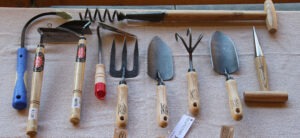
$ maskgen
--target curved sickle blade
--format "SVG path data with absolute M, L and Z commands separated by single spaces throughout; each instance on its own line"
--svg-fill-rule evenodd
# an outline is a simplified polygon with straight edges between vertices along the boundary
M 213 68 L 217 73 L 225 75 L 228 74 L 230 74 L 238 70 L 239 65 L 238 60 L 238 56 L 236 50 L 235 45 L 231 38 L 219 31 L 216 31 L 212 36 L 210 42 L 211 60 L 213 67 Z

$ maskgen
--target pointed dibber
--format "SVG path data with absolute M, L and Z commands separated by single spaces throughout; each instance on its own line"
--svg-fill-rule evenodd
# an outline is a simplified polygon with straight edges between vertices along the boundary
M 245 91 L 244 94 L 244 100 L 247 102 L 286 102 L 288 99 L 288 93 L 284 91 L 270 91 L 268 81 L 267 65 L 259 42 L 258 39 L 255 29 L 255 27 L 253 27 L 254 46 L 255 48 L 255 62 L 258 80 L 259 80 L 260 87 L 260 91 Z

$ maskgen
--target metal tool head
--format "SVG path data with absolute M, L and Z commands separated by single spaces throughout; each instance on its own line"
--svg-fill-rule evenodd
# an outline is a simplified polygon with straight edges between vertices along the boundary
M 43 38 L 42 38 L 44 43 L 54 43 L 67 42 L 65 43 L 72 42 L 77 42 L 79 38 L 78 36 L 73 33 L 71 33 L 67 31 L 57 28 L 38 28 L 38 32 L 40 33 Z
M 111 31 L 122 35 L 131 37 L 135 38 L 137 37 L 133 34 L 129 33 L 117 28 L 106 24 L 101 22 L 98 22 L 98 26 L 99 26 L 104 29 L 109 30 Z
M 115 54 L 116 56 L 115 47 L 115 40 L 113 40 L 113 42 L 111 50 L 110 68 L 110 74 L 112 77 L 116 77 L 129 78 L 136 77 L 138 75 L 139 71 L 139 67 L 138 58 L 139 60 L 138 43 L 136 39 L 134 51 L 133 64 L 133 69 L 131 71 L 127 69 L 127 44 L 126 39 L 125 37 L 124 41 L 122 53 L 122 63 L 121 68 L 120 70 L 116 70 L 115 67 Z
M 156 36 L 155 36 L 150 43 L 149 47 L 148 48 L 148 75 L 152 78 L 158 80 L 159 80 L 159 78 L 165 81 L 167 80 L 171 80 L 172 79 L 174 74 L 173 63 L 172 51 L 171 50 L 167 45 L 160 37 Z
M 186 49 L 189 54 L 189 61 L 190 67 L 188 71 L 195 71 L 195 69 L 193 67 L 192 58 L 192 54 L 195 49 L 198 45 L 203 37 L 203 34 L 201 33 L 198 38 L 195 44 L 192 47 L 192 34 L 191 29 L 190 27 L 187 31 L 187 37 L 189 37 L 189 45 L 188 47 L 185 41 L 182 36 L 181 36 L 177 33 L 175 33 L 175 38 L 177 42 L 179 37 L 180 41 L 181 40 Z
M 124 31 L 115 27 L 111 26 L 108 25 L 100 22 L 98 22 L 97 30 L 98 44 L 98 59 L 99 63 L 102 63 L 102 42 L 100 32 L 100 28 L 101 28 L 117 33 L 126 37 L 127 36 L 135 38 L 137 37 L 135 35 Z
M 85 21 L 79 20 L 73 20 L 68 22 L 67 22 L 57 27 L 58 28 L 62 29 L 63 30 L 70 31 L 70 32 L 83 35 L 84 34 L 92 34 L 92 33 L 89 27 L 91 23 L 92 22 L 88 21 L 83 20 Z
M 253 35 L 254 39 L 255 53 L 255 57 L 262 56 L 263 56 L 263 53 L 259 42 L 258 39 L 255 29 L 254 25 L 253 27 Z
M 212 36 L 210 42 L 211 61 L 213 66 L 213 68 L 217 73 L 222 74 L 227 76 L 232 73 L 237 71 L 239 67 L 238 56 L 236 50 L 235 45 L 231 38 L 219 31 L 216 31 Z

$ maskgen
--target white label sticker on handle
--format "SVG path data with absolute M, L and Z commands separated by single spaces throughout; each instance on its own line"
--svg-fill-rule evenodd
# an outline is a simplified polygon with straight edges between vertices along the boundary
M 37 119 L 38 109 L 36 108 L 31 108 L 29 109 L 28 120 L 36 120 Z
M 80 97 L 73 97 L 72 102 L 72 108 L 80 108 Z
M 196 118 L 191 117 L 187 115 L 183 115 L 180 120 L 175 127 L 169 136 L 169 138 L 184 138 L 184 137 L 190 128 L 193 123 L 195 119 Z

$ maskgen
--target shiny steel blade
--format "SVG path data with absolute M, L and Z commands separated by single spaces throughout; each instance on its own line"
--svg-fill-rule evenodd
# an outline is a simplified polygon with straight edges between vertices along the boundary
M 231 38 L 219 31 L 216 31 L 212 36 L 210 42 L 211 61 L 213 66 L 213 68 L 216 72 L 220 74 L 227 75 L 232 73 L 238 70 L 239 65 L 238 60 L 238 56 L 236 50 L 235 45 Z
M 173 61 L 172 52 L 171 50 L 163 40 L 157 36 L 155 36 L 152 40 L 148 48 L 148 72 L 147 72 L 150 77 L 157 80 L 157 75 L 159 71 L 162 80 L 171 80 L 173 77 L 174 72 L 173 67 Z
M 253 35 L 254 39 L 255 53 L 255 57 L 262 56 L 263 56 L 263 53 L 259 42 L 258 39 L 255 29 L 254 25 L 253 27 Z

